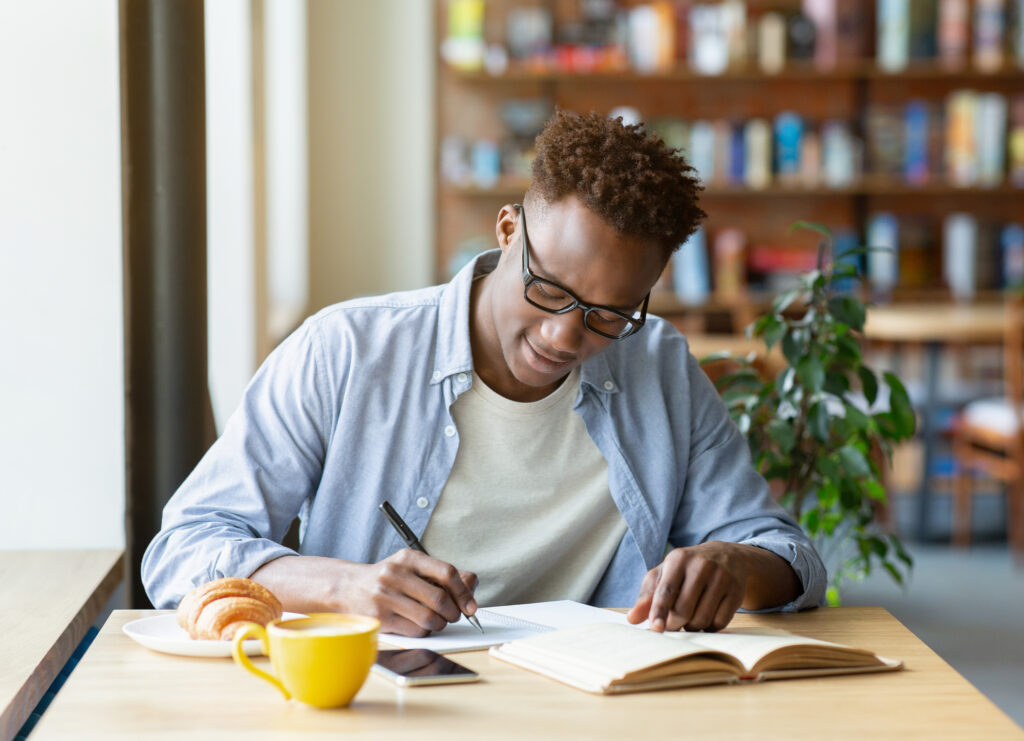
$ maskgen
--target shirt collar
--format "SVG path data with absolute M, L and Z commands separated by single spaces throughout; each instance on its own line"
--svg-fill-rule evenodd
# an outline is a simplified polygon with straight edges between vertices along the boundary
M 501 254 L 500 249 L 493 249 L 480 254 L 463 267 L 449 283 L 443 287 L 440 298 L 434 361 L 430 383 L 435 384 L 456 373 L 472 371 L 473 366 L 470 339 L 470 301 L 473 280 L 494 271 Z
M 439 318 L 435 356 L 430 384 L 435 384 L 456 373 L 472 371 L 473 367 L 470 339 L 470 300 L 473 281 L 493 271 L 496 267 L 501 255 L 500 249 L 493 249 L 480 254 L 458 272 L 454 278 L 442 288 L 439 306 Z M 619 385 L 613 374 L 609 356 L 614 354 L 614 346 L 581 364 L 580 386 L 586 385 L 603 394 L 613 394 L 619 392 Z

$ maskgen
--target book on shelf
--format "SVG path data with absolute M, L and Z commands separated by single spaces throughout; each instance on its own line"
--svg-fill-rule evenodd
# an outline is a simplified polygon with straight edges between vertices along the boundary
M 710 280 L 705 229 L 701 225 L 673 255 L 670 262 L 673 288 L 675 295 L 681 303 L 688 305 L 701 305 L 706 303 L 710 297 Z
M 904 120 L 899 108 L 891 105 L 878 104 L 869 107 L 865 115 L 865 124 L 867 167 L 871 174 L 895 180 L 899 179 L 903 172 Z
M 802 6 L 804 15 L 810 19 L 814 26 L 815 32 L 814 55 L 814 64 L 818 70 L 826 72 L 831 70 L 836 66 L 838 49 L 837 0 L 803 0 Z
M 1024 225 L 1017 223 L 1011 223 L 1004 226 L 1000 234 L 1001 271 L 1000 284 L 1001 288 L 1024 288 Z
M 918 61 L 935 59 L 937 51 L 937 7 L 936 0 L 909 0 L 908 35 L 908 55 L 910 59 Z
M 975 0 L 973 24 L 974 31 L 973 46 L 973 64 L 979 70 L 989 72 L 998 70 L 1004 63 L 1003 44 L 1005 29 L 1005 0 Z
M 888 72 L 898 72 L 903 70 L 908 63 L 910 34 L 909 23 L 909 10 L 910 0 L 878 0 L 877 8 L 876 45 L 876 62 L 880 68 Z
M 976 139 L 977 95 L 973 90 L 958 90 L 951 93 L 947 99 L 946 106 L 945 156 L 947 177 L 953 185 L 966 186 L 975 184 L 978 177 L 978 160 Z
M 768 628 L 736 628 L 714 633 L 652 632 L 621 623 L 602 623 L 566 629 L 512 641 L 490 649 L 491 656 L 584 691 L 596 694 L 615 694 L 683 687 L 900 670 L 903 662 L 880 656 L 868 650 L 796 635 L 784 630 Z
M 774 170 L 781 183 L 792 184 L 798 181 L 800 172 L 801 142 L 804 128 L 801 116 L 788 110 L 777 115 L 774 122 Z
M 757 24 L 757 33 L 758 67 L 764 74 L 778 74 L 786 65 L 786 24 L 784 16 L 777 12 L 768 12 L 761 16 Z
M 768 121 L 760 118 L 755 118 L 748 121 L 744 129 L 744 181 L 746 186 L 754 190 L 764 189 L 770 184 L 772 172 L 772 160 L 771 129 Z
M 746 255 L 745 234 L 739 229 L 730 227 L 721 229 L 714 235 L 712 250 L 714 262 L 714 271 L 713 276 L 715 297 L 724 303 L 733 302 L 743 297 L 746 285 Z
M 998 93 L 982 93 L 977 96 L 976 108 L 975 134 L 977 145 L 978 183 L 983 186 L 996 186 L 1003 180 L 1005 164 L 1007 109 L 1006 97 Z
M 939 0 L 937 28 L 937 53 L 940 64 L 945 68 L 951 70 L 961 69 L 966 65 L 969 34 L 969 9 L 968 0 Z
M 1024 93 L 1020 93 L 1012 97 L 1010 102 L 1008 142 L 1007 154 L 1008 158 L 1008 178 L 1011 184 L 1020 188 L 1024 188 Z
M 925 183 L 930 179 L 929 155 L 930 151 L 930 123 L 931 117 L 928 104 L 921 100 L 912 100 L 905 105 L 903 120 L 903 177 L 909 184 L 919 185 Z
M 895 288 L 898 282 L 899 256 L 898 258 L 899 230 L 898 221 L 892 213 L 875 213 L 870 217 L 867 227 L 867 246 L 873 249 L 867 254 L 867 274 L 869 283 L 873 292 L 886 296 Z
M 946 216 L 943 223 L 943 276 L 955 300 L 964 301 L 972 299 L 977 289 L 977 280 L 976 271 L 978 256 L 978 224 L 974 216 L 966 213 L 953 213 Z

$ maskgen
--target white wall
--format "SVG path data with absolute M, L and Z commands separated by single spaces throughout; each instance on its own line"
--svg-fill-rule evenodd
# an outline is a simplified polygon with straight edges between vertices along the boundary
M 124 546 L 124 417 L 118 0 L 0 0 L 0 295 L 0 548 Z
M 208 357 L 211 400 L 218 431 L 236 407 L 257 365 L 256 274 L 254 247 L 253 92 L 250 0 L 219 0 L 205 3 L 207 158 L 207 233 Z
M 310 0 L 308 8 L 309 45 L 311 305 L 313 309 L 349 297 L 428 285 L 432 277 L 434 224 L 433 209 L 434 84 L 433 3 L 429 0 L 394 0 L 354 1 Z

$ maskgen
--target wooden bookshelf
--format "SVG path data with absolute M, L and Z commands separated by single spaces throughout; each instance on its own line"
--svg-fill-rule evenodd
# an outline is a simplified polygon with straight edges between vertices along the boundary
M 618 105 L 635 107 L 648 122 L 667 118 L 742 121 L 760 117 L 771 121 L 782 111 L 796 111 L 815 130 L 824 120 L 842 120 L 866 143 L 866 110 L 871 106 L 899 106 L 919 98 L 941 109 L 950 92 L 962 89 L 1011 95 L 1024 91 L 1024 70 L 1010 62 L 993 71 L 981 71 L 969 65 L 952 71 L 932 62 L 913 62 L 895 74 L 880 68 L 873 59 L 839 62 L 825 72 L 809 62 L 791 62 L 775 74 L 764 73 L 753 62 L 717 75 L 701 75 L 682 65 L 649 75 L 631 71 L 578 72 L 517 67 L 512 62 L 502 74 L 457 71 L 437 57 L 436 269 L 438 280 L 445 280 L 458 262 L 460 247 L 484 248 L 494 244 L 494 223 L 500 206 L 520 200 L 528 187 L 527 177 L 503 175 L 491 185 L 451 181 L 442 174 L 442 143 L 448 135 L 501 142 L 508 133 L 500 111 L 508 101 L 538 101 L 571 110 L 609 112 Z M 709 239 L 723 227 L 739 227 L 749 241 L 812 250 L 817 237 L 811 232 L 791 232 L 792 223 L 802 220 L 822 223 L 835 230 L 852 230 L 863 244 L 868 216 L 884 210 L 911 221 L 926 233 L 925 254 L 913 258 L 927 263 L 927 275 L 896 289 L 892 300 L 915 301 L 915 295 L 943 299 L 949 295 L 941 279 L 943 217 L 954 211 L 968 212 L 987 225 L 1024 220 L 1024 190 L 1004 180 L 990 187 L 961 187 L 938 173 L 916 186 L 899 178 L 865 172 L 842 187 L 773 183 L 760 189 L 709 184 L 702 197 Z M 765 307 L 767 299 L 752 291 L 727 306 L 713 300 L 701 306 L 684 306 L 668 295 L 659 304 L 657 313 L 701 322 L 712 331 L 742 330 L 742 321 Z M 513 6 L 543 5 L 551 10 L 556 26 L 579 9 L 576 0 L 486 0 L 484 33 L 488 43 L 504 40 L 504 18 Z M 874 55 L 874 0 L 860 0 L 868 20 L 862 49 Z M 748 0 L 751 11 L 798 9 L 801 3 L 788 0 Z M 446 0 L 436 0 L 436 49 L 447 32 Z

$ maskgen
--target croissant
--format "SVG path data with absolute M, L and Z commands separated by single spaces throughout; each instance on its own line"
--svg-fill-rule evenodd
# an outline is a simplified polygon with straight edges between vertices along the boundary
M 278 599 L 265 587 L 249 579 L 229 577 L 215 580 L 202 585 L 188 593 L 179 604 L 177 611 L 177 623 L 192 639 L 207 640 L 230 640 L 241 625 L 248 622 L 254 622 L 263 625 L 282 616 L 282 606 Z

